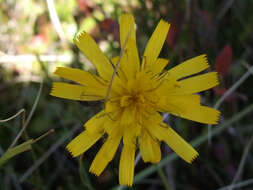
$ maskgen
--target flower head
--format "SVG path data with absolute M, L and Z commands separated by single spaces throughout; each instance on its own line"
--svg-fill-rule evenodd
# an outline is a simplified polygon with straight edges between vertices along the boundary
M 75 157 L 85 152 L 102 137 L 107 133 L 107 138 L 92 163 L 89 170 L 96 175 L 100 175 L 114 156 L 121 141 L 123 142 L 123 147 L 121 153 L 119 168 L 119 182 L 123 185 L 132 185 L 134 173 L 134 161 L 136 149 L 139 149 L 144 162 L 158 163 L 161 158 L 160 142 L 163 141 L 185 161 L 191 163 L 198 155 L 197 151 L 181 137 L 168 125 L 163 122 L 160 112 L 166 112 L 184 118 L 206 124 L 217 124 L 220 112 L 216 110 L 200 104 L 200 97 L 197 93 L 212 88 L 218 84 L 217 72 L 212 72 L 196 75 L 209 67 L 205 54 L 197 57 L 190 59 L 167 71 L 164 69 L 170 61 L 162 58 L 158 58 L 170 27 L 168 23 L 162 20 L 160 21 L 148 42 L 140 62 L 138 51 L 136 45 L 136 36 L 134 19 L 132 15 L 128 14 L 123 14 L 120 19 L 120 41 L 122 52 L 120 56 L 111 59 L 112 65 L 101 51 L 92 38 L 85 32 L 80 33 L 73 41 L 89 60 L 93 63 L 97 70 L 98 76 L 85 71 L 77 69 L 60 67 L 54 73 L 63 78 L 76 82 L 78 84 L 71 84 L 60 82 L 54 82 L 51 95 L 62 98 L 83 101 L 94 101 L 101 100 L 105 101 L 104 109 L 89 120 L 84 125 L 85 130 L 67 145 L 67 149 Z

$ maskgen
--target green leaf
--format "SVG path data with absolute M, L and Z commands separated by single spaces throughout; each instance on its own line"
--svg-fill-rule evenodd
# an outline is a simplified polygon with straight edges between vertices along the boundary
M 4 163 L 5 164 L 8 160 L 17 155 L 26 151 L 31 150 L 31 145 L 32 145 L 34 141 L 35 140 L 31 139 L 27 141 L 8 150 L 1 156 L 0 161 L 0 169 Z

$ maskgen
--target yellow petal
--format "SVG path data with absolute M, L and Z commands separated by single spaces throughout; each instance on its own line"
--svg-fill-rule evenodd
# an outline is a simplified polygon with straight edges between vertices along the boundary
M 113 126 L 120 126 L 120 119 L 119 121 L 120 115 L 122 113 L 118 112 L 114 112 L 116 113 L 106 113 L 107 120 L 105 121 L 104 126 L 105 132 L 109 135 L 111 135 L 113 132 L 115 127 Z M 123 131 L 123 128 L 122 129 Z
M 119 169 L 119 181 L 120 185 L 123 185 L 132 186 L 133 182 L 134 174 L 134 166 L 135 152 L 136 148 L 133 144 L 132 146 L 128 145 L 124 145 L 121 153 Z
M 100 175 L 108 164 L 113 158 L 116 152 L 122 137 L 122 128 L 121 130 L 120 126 L 116 126 L 113 131 L 110 135 L 97 154 L 90 167 L 89 171 L 94 174 L 98 176 Z
M 180 113 L 179 115 L 176 113 L 171 113 L 173 114 L 183 118 L 188 119 L 194 121 L 195 121 L 206 124 L 218 124 L 220 112 L 217 110 L 206 106 L 202 106 L 194 105 L 192 107 L 190 104 L 188 108 L 184 107 L 185 108 L 184 112 Z
M 211 72 L 192 77 L 179 81 L 175 87 L 168 92 L 169 95 L 181 95 L 197 93 L 203 91 L 207 90 L 219 84 L 217 72 Z
M 137 71 L 139 71 L 140 67 L 138 51 L 136 45 L 136 35 L 135 24 L 133 15 L 129 14 L 123 14 L 120 18 L 120 37 L 121 49 L 125 48 L 123 53 L 122 60 L 126 60 L 124 62 L 120 63 L 121 67 L 128 78 L 134 78 Z
M 149 125 L 147 124 L 151 125 L 155 125 L 161 123 L 163 119 L 162 115 L 158 112 L 154 112 L 148 119 L 148 120 L 145 121 L 148 122 L 144 125 Z
M 121 111 L 121 107 L 120 109 L 118 102 L 119 101 L 121 97 L 116 97 L 114 98 L 113 98 L 106 102 L 105 109 L 106 113 L 114 115 L 117 114 L 115 115 L 119 115 L 114 112 L 118 112 Z M 112 118 L 116 119 L 115 117 Z M 116 114 L 111 114 L 114 113 Z
M 157 77 L 158 84 L 157 88 L 155 90 L 158 95 L 159 93 L 159 96 L 168 96 L 170 92 L 174 90 L 179 87 L 178 83 L 180 83 L 172 76 L 168 77 L 168 73 L 166 72 Z
M 170 24 L 162 20 L 161 20 L 157 26 L 150 39 L 149 40 L 144 52 L 142 63 L 142 69 L 151 68 L 150 65 L 155 63 L 156 60 L 159 55 L 165 41 L 170 27 Z
M 102 132 L 98 133 L 91 133 L 87 131 L 84 131 L 76 137 L 68 144 L 66 148 L 68 149 L 68 150 L 72 155 L 74 157 L 78 156 L 86 151 L 95 143 L 101 138 L 103 134 Z
M 185 107 L 190 104 L 192 105 L 192 104 L 196 105 L 200 105 L 200 95 L 193 94 L 195 95 L 191 95 L 173 96 L 161 96 L 157 105 L 161 110 L 163 109 L 165 110 L 161 112 L 166 112 L 173 109 L 173 107 L 181 107 L 179 106 Z M 178 105 L 179 104 L 181 105 Z
M 80 84 L 85 85 L 83 86 L 88 86 L 100 88 L 107 88 L 108 84 L 101 78 L 98 76 L 94 75 L 89 72 L 82 70 L 74 68 L 62 67 L 57 67 L 56 71 L 53 73 L 65 79 L 71 80 Z
M 167 76 L 173 76 L 177 79 L 178 79 L 192 75 L 200 72 L 208 68 L 209 66 L 208 61 L 205 54 L 198 56 L 185 61 L 182 63 L 174 67 L 168 71 L 169 75 Z
M 146 130 L 142 130 L 142 132 L 139 137 L 138 140 L 140 152 L 145 163 L 146 162 L 157 163 L 159 162 L 161 158 L 161 154 L 160 145 L 156 140 L 152 138 Z
M 217 124 L 219 119 L 220 112 L 218 110 L 205 106 L 201 106 L 200 103 L 200 99 L 198 95 L 188 95 L 184 96 L 172 96 L 164 97 L 160 99 L 159 105 L 163 110 L 180 117 L 194 121 L 207 124 Z
M 108 81 L 110 81 L 112 76 L 113 70 L 113 69 L 110 63 L 106 57 L 97 45 L 90 35 L 83 31 L 84 32 L 79 33 L 75 39 L 74 37 L 74 42 L 78 47 L 91 62 L 93 63 L 97 70 L 100 76 L 104 79 Z
M 139 136 L 139 135 L 141 131 L 141 127 L 139 123 L 136 119 L 135 116 L 136 112 L 135 111 L 130 109 L 131 108 L 125 108 L 124 112 L 123 112 L 121 117 L 120 120 L 120 125 L 124 130 L 123 143 L 126 144 L 135 144 L 137 136 Z
M 126 185 L 131 186 L 133 182 L 134 170 L 134 162 L 136 146 L 136 141 L 137 137 L 140 133 L 141 129 L 141 127 L 135 119 L 134 114 L 136 113 L 135 111 L 128 108 L 125 108 L 125 109 L 120 119 L 120 126 L 123 130 L 123 143 L 124 145 L 122 151 L 120 160 L 119 173 L 119 180 L 121 185 Z
M 61 98 L 69 99 L 73 100 L 86 101 L 92 101 L 101 100 L 105 98 L 105 93 L 106 93 L 105 89 L 95 88 L 90 88 L 79 85 L 75 85 L 61 82 L 54 82 L 53 85 L 50 95 L 55 96 Z
M 132 15 L 128 14 L 123 14 L 120 19 L 120 33 L 121 49 L 125 49 L 119 61 L 119 64 L 118 61 L 119 57 L 114 57 L 111 62 L 115 65 L 117 65 L 118 63 L 117 72 L 119 76 L 122 80 L 126 81 L 131 78 L 135 78 L 136 72 L 139 71 L 140 67 L 138 51 L 136 45 L 136 32 L 135 27 L 134 18 Z
M 95 133 L 101 131 L 101 129 L 105 130 L 105 132 L 109 135 L 111 135 L 114 131 L 115 127 L 119 126 L 120 124 L 120 113 L 119 111 L 115 111 L 115 113 L 113 113 L 107 112 L 103 110 L 97 114 L 87 121 L 84 125 L 85 129 L 90 132 L 93 133 Z
M 156 126 L 151 126 L 148 128 L 151 134 L 155 136 L 158 139 L 166 142 L 170 148 L 176 152 L 182 159 L 189 163 L 193 163 L 191 162 L 198 156 L 198 152 L 189 144 L 181 137 L 170 127 L 169 127 L 164 123 L 161 124 Z
M 166 67 L 169 62 L 169 60 L 161 58 L 160 58 L 156 59 L 156 60 L 154 64 L 151 64 L 146 66 L 146 67 L 150 67 L 146 69 L 150 71 L 154 74 L 158 74 L 162 72 L 165 67 Z
M 104 110 L 102 110 L 90 119 L 84 124 L 85 129 L 91 133 L 97 133 L 102 130 L 102 128 L 107 119 L 108 119 L 106 114 L 105 114 Z
M 127 38 L 136 41 L 136 34 L 135 27 L 135 23 L 133 15 L 129 14 L 123 14 L 122 16 L 121 14 L 120 21 L 120 38 L 121 48 L 123 47 L 126 42 Z

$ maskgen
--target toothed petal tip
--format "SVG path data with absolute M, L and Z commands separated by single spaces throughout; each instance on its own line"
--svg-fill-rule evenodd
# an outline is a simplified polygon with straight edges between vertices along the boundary
M 197 151 L 196 153 L 189 162 L 191 164 L 194 162 L 199 155 L 199 153 Z

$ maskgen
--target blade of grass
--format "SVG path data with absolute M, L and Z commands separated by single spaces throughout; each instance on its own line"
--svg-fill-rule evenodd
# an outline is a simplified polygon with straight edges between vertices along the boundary
M 10 117 L 6 119 L 0 120 L 0 124 L 1 123 L 7 122 L 15 118 L 19 115 L 23 113 L 22 117 L 22 121 L 24 124 L 25 116 L 25 109 L 21 108 L 23 109 L 20 109 L 17 113 Z
M 253 178 L 247 180 L 234 184 L 233 187 L 236 188 L 240 188 L 253 184 Z M 220 190 L 227 190 L 232 186 L 230 185 L 228 186 L 227 186 L 217 189 Z
M 89 190 L 95 190 L 95 189 L 92 185 L 88 177 L 88 175 L 86 171 L 86 168 L 84 168 L 83 163 L 83 155 L 81 155 L 79 159 L 79 175 L 81 179 L 82 184 Z
M 48 188 L 44 182 L 43 181 L 41 177 L 41 173 L 39 169 L 37 169 L 35 174 L 31 180 L 32 185 L 33 184 L 36 184 L 36 187 L 39 189 L 43 190 L 48 189 Z M 34 143 L 42 139 L 50 134 L 54 132 L 54 129 L 52 129 L 48 131 L 37 138 L 33 141 L 33 146 L 31 146 L 31 153 L 33 161 L 33 163 L 35 163 L 37 159 L 37 156 L 35 150 L 36 143 Z M 27 140 L 31 139 L 28 135 L 27 131 L 24 131 L 24 136 L 26 141 Z M 19 184 L 18 180 L 17 181 Z
M 9 149 L 1 156 L 0 161 L 0 169 L 4 163 L 5 164 L 8 160 L 17 155 L 21 153 L 26 151 L 31 150 L 31 144 L 33 143 L 33 139 L 29 139 L 31 140 L 26 141 L 23 143 L 19 145 Z
M 246 163 L 246 159 L 248 155 L 253 142 L 253 135 L 252 135 L 248 143 L 244 149 L 242 157 L 240 162 L 239 167 L 236 173 L 230 186 L 229 190 L 233 190 L 235 184 L 239 179 L 243 171 L 245 163 Z
M 221 9 L 217 16 L 217 20 L 221 20 L 223 17 L 231 7 L 233 5 L 234 1 L 235 0 L 227 0 L 223 1 L 224 3 L 224 5 Z
M 162 169 L 163 168 L 159 167 L 159 164 L 155 165 L 157 166 L 157 170 L 159 175 L 161 179 L 165 189 L 167 190 L 171 190 L 167 181 L 165 174 Z
M 22 128 L 12 143 L 8 149 L 12 148 L 17 142 L 18 140 L 21 136 L 25 130 L 29 123 L 34 113 L 36 108 L 39 101 L 40 96 L 42 91 L 43 85 L 43 81 L 41 81 L 39 90 L 34 103 L 31 111 L 29 114 L 29 115 Z
M 38 168 L 51 154 L 52 154 L 72 135 L 79 129 L 80 129 L 80 124 L 76 125 L 75 125 L 71 132 L 64 135 L 49 148 L 35 163 L 21 176 L 19 180 L 21 184 L 22 183 Z
M 26 151 L 31 150 L 32 147 L 30 146 L 34 143 L 35 143 L 45 137 L 55 131 L 53 130 L 49 130 L 49 131 L 39 137 L 35 139 L 30 139 L 21 144 L 7 150 L 0 158 L 0 169 L 4 163 L 5 164 L 8 160 L 17 155 Z

